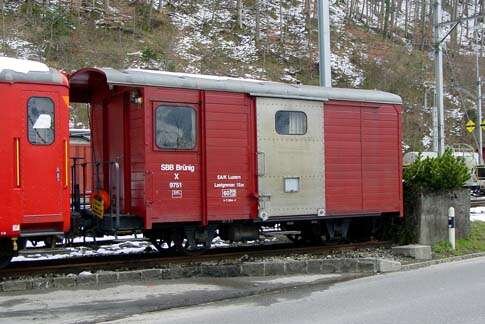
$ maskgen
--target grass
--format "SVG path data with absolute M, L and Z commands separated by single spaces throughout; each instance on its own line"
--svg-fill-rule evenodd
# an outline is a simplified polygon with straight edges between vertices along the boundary
M 452 250 L 449 242 L 445 241 L 435 244 L 432 248 L 437 257 L 444 257 L 461 255 L 479 252 L 485 252 L 485 222 L 476 221 L 471 223 L 471 229 L 470 233 L 468 237 L 464 239 L 460 239 L 456 241 L 456 249 Z

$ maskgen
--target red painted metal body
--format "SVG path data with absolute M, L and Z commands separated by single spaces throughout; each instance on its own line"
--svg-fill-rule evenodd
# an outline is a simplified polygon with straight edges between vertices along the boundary
M 324 109 L 325 167 L 325 174 L 326 182 L 325 186 L 327 215 L 366 215 L 396 212 L 403 216 L 402 185 L 401 117 L 399 106 L 380 104 L 369 104 L 354 102 L 339 102 L 333 101 L 325 104 Z
M 2 158 L 2 168 L 0 168 L 0 195 L 2 202 L 0 217 L 0 237 L 17 237 L 25 234 L 53 232 L 67 232 L 70 226 L 69 187 L 69 147 L 68 118 L 69 110 L 68 106 L 69 98 L 67 79 L 64 85 L 17 82 L 5 83 L 0 83 L 0 93 L 3 105 L 0 127 L 2 134 L 0 138 L 0 154 Z M 36 145 L 29 142 L 28 129 L 28 103 L 31 98 L 44 98 L 52 103 L 54 108 L 54 141 L 48 145 Z

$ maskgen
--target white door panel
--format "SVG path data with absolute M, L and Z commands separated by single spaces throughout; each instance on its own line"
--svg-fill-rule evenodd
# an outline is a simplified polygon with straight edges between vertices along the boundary
M 269 217 L 295 215 L 321 215 L 325 214 L 324 175 L 323 111 L 323 102 L 288 99 L 256 98 L 257 110 L 258 180 L 260 198 L 260 212 Z M 276 130 L 276 115 L 277 111 L 296 112 L 303 112 L 306 116 L 306 133 L 302 135 L 286 135 L 278 134 Z M 283 132 L 300 132 L 302 128 L 301 113 L 296 118 L 288 119 L 288 126 Z M 288 179 L 286 185 L 285 191 L 285 179 Z

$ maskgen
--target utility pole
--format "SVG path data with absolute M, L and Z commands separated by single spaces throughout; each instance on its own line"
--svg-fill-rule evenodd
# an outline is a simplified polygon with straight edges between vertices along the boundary
M 320 82 L 320 86 L 325 87 L 331 87 L 331 75 L 330 54 L 331 56 L 330 47 L 330 32 L 329 9 L 329 0 L 318 0 L 318 8 L 319 42 L 319 53 L 320 57 L 319 66 Z
M 443 90 L 443 69 L 442 36 L 442 7 L 441 0 L 435 0 L 434 5 L 434 43 L 435 65 L 435 102 L 437 114 L 437 152 L 439 155 L 443 154 L 445 149 L 444 134 L 444 113 Z
M 479 163 L 483 165 L 483 137 L 481 125 L 482 117 L 482 98 L 480 68 L 480 59 L 482 52 L 483 36 L 479 46 L 479 39 L 478 34 L 480 29 L 480 25 L 479 18 L 477 18 L 474 25 L 475 33 L 476 59 L 476 68 L 477 90 L 477 123 L 476 123 L 478 130 L 478 145 Z M 480 13 L 480 9 L 478 8 L 479 2 L 476 0 L 475 3 L 475 14 Z
M 442 20 L 442 5 L 441 0 L 434 0 L 433 7 L 433 24 L 435 64 L 435 101 L 437 117 L 437 124 L 438 128 L 437 135 L 437 151 L 439 155 L 443 154 L 445 149 L 444 134 L 444 114 L 443 91 L 443 61 L 442 44 L 445 40 L 458 25 L 464 21 L 473 20 L 477 21 L 485 16 L 480 12 L 468 17 L 463 17 L 456 20 L 444 23 Z M 443 26 L 450 25 L 451 27 L 444 36 L 442 36 Z M 481 94 L 479 98 L 481 106 Z M 476 77 L 480 77 L 478 73 Z M 481 108 L 479 113 L 481 116 Z M 481 130 L 480 132 L 480 138 L 481 136 Z M 479 85 L 481 87 L 480 82 Z
M 479 163 L 483 165 L 483 137 L 481 125 L 482 115 L 482 111 L 481 107 L 482 105 L 481 78 L 479 74 L 479 66 L 477 63 L 477 118 L 477 124 L 476 124 L 478 128 L 478 145 Z
M 434 152 L 438 152 L 438 117 L 436 104 L 434 102 L 432 109 L 432 113 L 433 133 L 433 150 Z M 436 98 L 436 89 L 433 89 L 433 98 Z
M 437 142 L 438 137 L 437 135 L 438 133 L 437 110 L 434 104 L 430 107 L 430 108 L 432 116 L 432 151 L 434 152 L 438 152 L 438 140 Z M 431 89 L 425 88 L 424 99 L 424 111 L 427 111 L 428 107 L 428 91 Z M 432 90 L 433 92 L 433 98 L 436 98 L 435 91 L 434 87 Z

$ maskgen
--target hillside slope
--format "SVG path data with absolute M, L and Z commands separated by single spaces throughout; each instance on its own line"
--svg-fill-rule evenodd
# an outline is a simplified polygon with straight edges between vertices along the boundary
M 86 66 L 134 67 L 237 76 L 297 83 L 318 84 L 318 48 L 315 0 L 165 0 L 159 5 L 158 1 L 86 0 L 4 1 L 2 20 L 1 51 L 4 55 L 41 60 L 54 67 L 68 71 Z M 429 8 L 421 6 L 424 1 L 333 0 L 331 4 L 332 36 L 332 69 L 334 86 L 385 90 L 402 95 L 404 102 L 405 149 L 410 150 L 424 150 L 430 147 L 430 109 L 423 108 L 424 94 L 428 91 L 428 102 L 432 101 L 433 70 Z M 473 137 L 465 133 L 463 125 L 469 111 L 474 109 L 474 102 L 461 94 L 457 89 L 465 88 L 473 92 L 473 26 L 459 26 L 450 39 L 445 58 L 447 129 L 447 142 L 452 143 L 463 142 L 474 143 Z M 475 9 L 470 5 L 454 8 L 445 4 L 446 19 L 464 14 L 472 14 Z M 74 114 L 83 122 L 81 114 Z

